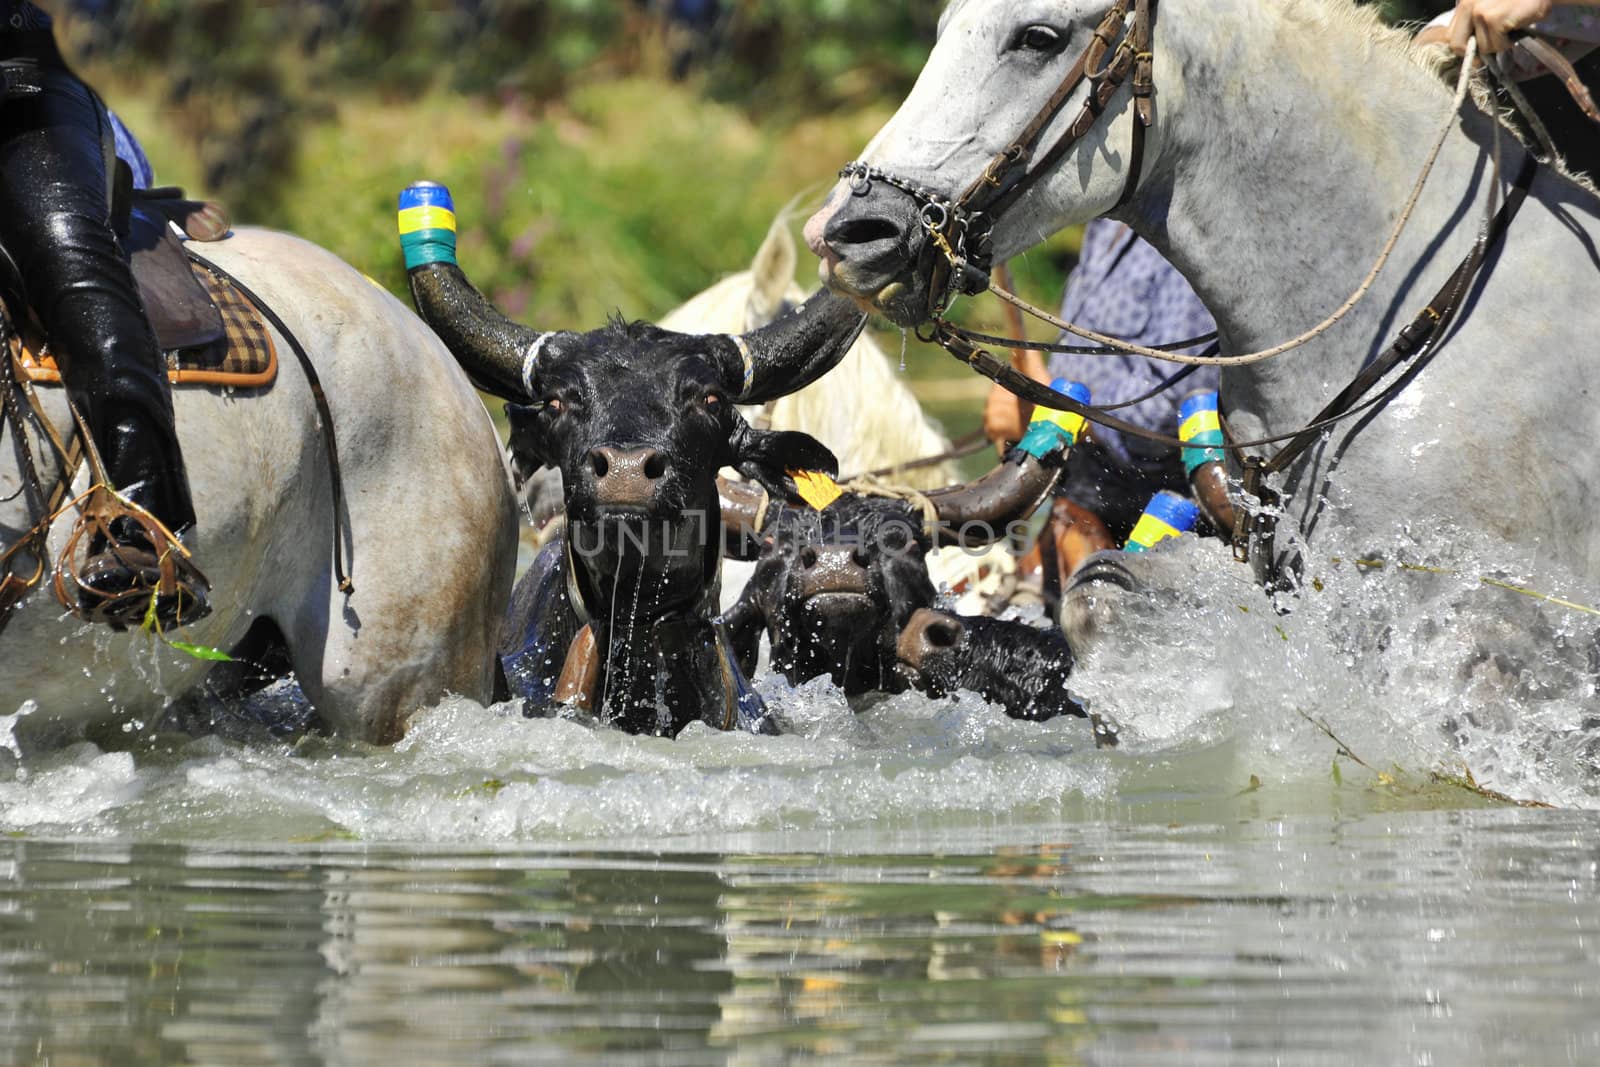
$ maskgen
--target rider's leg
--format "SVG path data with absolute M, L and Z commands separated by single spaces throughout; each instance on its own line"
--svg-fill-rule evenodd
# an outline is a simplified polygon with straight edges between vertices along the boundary
M 91 92 L 64 68 L 44 74 L 45 91 L 36 97 L 6 102 L 0 140 L 0 236 L 23 274 L 30 302 L 43 322 L 70 395 L 88 420 L 114 486 L 176 531 L 193 524 L 194 515 L 174 427 L 169 389 L 160 352 L 140 304 L 135 283 L 108 219 L 104 112 Z

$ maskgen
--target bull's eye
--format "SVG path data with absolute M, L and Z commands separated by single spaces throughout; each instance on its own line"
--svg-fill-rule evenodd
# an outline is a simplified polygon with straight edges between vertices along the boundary
M 706 394 L 703 400 L 703 404 L 706 410 L 713 414 L 720 414 L 724 403 L 724 397 L 719 393 L 715 392 L 711 392 Z
M 565 410 L 565 406 L 559 398 L 551 397 L 545 399 L 541 404 L 541 411 L 551 416 L 556 416 L 561 414 Z
M 1033 24 L 1020 28 L 1013 37 L 1008 50 L 1050 55 L 1057 54 L 1064 48 L 1065 36 L 1052 27 L 1042 24 Z

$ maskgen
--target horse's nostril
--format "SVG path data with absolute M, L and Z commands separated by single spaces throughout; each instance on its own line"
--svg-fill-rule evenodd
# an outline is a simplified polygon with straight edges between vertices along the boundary
M 645 477 L 653 481 L 658 480 L 666 474 L 669 464 L 667 458 L 660 452 L 652 450 L 646 455 L 643 465 L 643 472 Z
M 885 240 L 893 241 L 901 239 L 901 229 L 892 219 L 876 216 L 860 218 L 838 218 L 835 225 L 829 226 L 826 237 L 829 244 L 835 246 L 853 246 L 866 245 Z
M 809 569 L 815 566 L 818 560 L 818 553 L 813 547 L 807 546 L 800 551 L 799 560 L 802 568 Z
M 609 460 L 602 449 L 594 449 L 589 454 L 590 464 L 596 476 L 603 479 L 609 471 Z

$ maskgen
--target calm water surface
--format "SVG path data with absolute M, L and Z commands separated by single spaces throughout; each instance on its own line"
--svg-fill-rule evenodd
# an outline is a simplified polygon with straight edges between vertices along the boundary
M 917 853 L 643 853 L 557 849 L 370 848 L 349 845 L 211 846 L 10 839 L 0 850 L 0 1062 L 282 1064 L 305 1062 L 544 1062 L 595 1056 L 615 1062 L 779 1062 L 820 1053 L 856 1062 L 1403 1062 L 1445 1064 L 1593 1062 L 1600 1056 L 1599 834 L 1588 816 L 1493 809 L 1275 814 L 1271 795 L 1208 804 L 1218 822 L 1147 822 L 1163 801 L 1056 824 L 916 835 Z
M 1063 803 L 1054 819 L 948 818 L 948 823 L 741 834 L 736 851 L 681 847 L 370 845 L 344 841 L 170 843 L 16 836 L 0 841 L 0 1063 L 512 1063 L 586 1060 L 651 1063 L 768 1063 L 822 1056 L 853 1062 L 1353 1063 L 1596 1063 L 1600 1051 L 1600 829 L 1590 813 L 1480 805 L 1469 793 L 1350 783 L 1318 790 L 1148 791 L 1110 801 Z

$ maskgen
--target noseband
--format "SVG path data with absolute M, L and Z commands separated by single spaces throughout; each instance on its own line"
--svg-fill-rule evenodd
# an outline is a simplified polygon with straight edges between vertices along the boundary
M 917 183 L 860 161 L 847 164 L 840 173 L 855 195 L 865 195 L 876 180 L 900 190 L 921 206 L 920 219 L 930 238 L 929 318 L 940 318 L 954 293 L 978 294 L 986 290 L 993 258 L 992 231 L 997 220 L 1091 130 L 1131 71 L 1134 118 L 1127 176 L 1117 208 L 1128 202 L 1137 187 L 1142 166 L 1145 132 L 1154 120 L 1152 31 L 1157 0 L 1132 0 L 1133 20 L 1128 22 L 1130 0 L 1115 0 L 1088 43 L 1048 100 L 1010 144 L 992 158 L 975 180 L 954 200 Z M 1040 151 L 1044 134 L 1086 80 L 1091 87 L 1077 116 L 1054 143 Z

